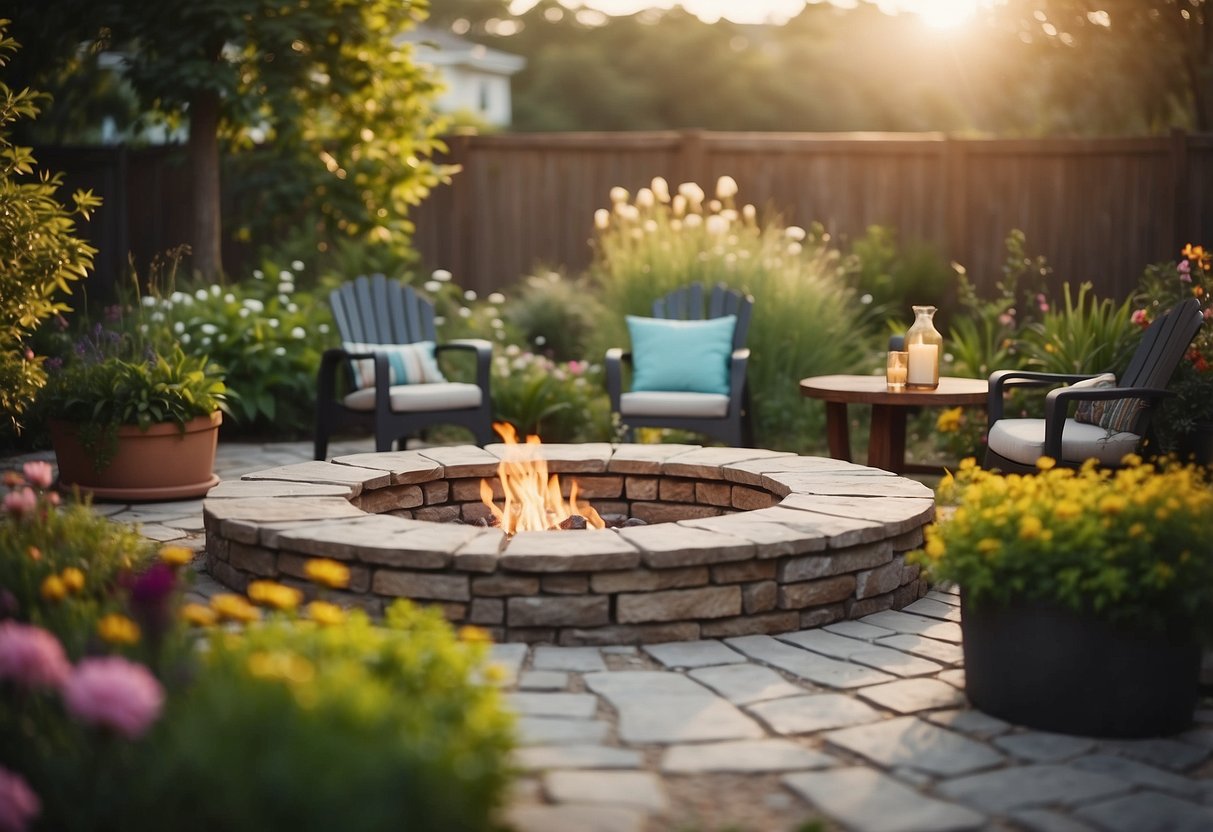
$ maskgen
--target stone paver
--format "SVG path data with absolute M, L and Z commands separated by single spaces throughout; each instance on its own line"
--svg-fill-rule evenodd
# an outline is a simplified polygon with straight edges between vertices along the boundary
M 852 697 L 841 694 L 824 693 L 761 702 L 748 706 L 747 710 L 762 719 L 776 733 L 782 735 L 806 734 L 824 730 L 881 720 L 881 713 Z
M 1096 832 L 1095 828 L 1086 823 L 1072 817 L 1050 809 L 1027 809 L 1011 813 L 1010 818 L 1029 832 Z
M 909 677 L 933 674 L 944 668 L 935 662 L 913 656 L 901 651 L 871 644 L 867 642 L 820 630 L 806 630 L 778 635 L 778 639 L 825 655 L 866 665 L 896 676 Z
M 789 682 L 773 670 L 744 663 L 745 664 L 723 665 L 693 669 L 687 675 L 714 690 L 734 704 L 742 705 L 760 701 L 805 694 L 805 689 Z
M 606 721 L 600 720 L 554 718 L 550 717 L 530 717 L 524 716 L 519 718 L 516 724 L 520 743 L 524 745 L 591 745 L 603 743 L 609 733 L 610 725 Z
M 1189 769 L 1209 758 L 1213 750 L 1167 738 L 1108 741 L 1101 743 L 1102 749 L 1149 764 L 1180 771 Z
M 934 723 L 975 737 L 984 739 L 1004 733 L 1011 729 L 1010 724 L 1004 721 L 975 710 L 953 710 L 949 711 L 937 711 L 925 714 L 925 718 Z
M 1213 810 L 1173 797 L 1153 792 L 1142 792 L 1082 807 L 1077 810 L 1077 815 L 1110 832 L 1207 832 L 1213 828 Z
M 570 677 L 569 673 L 560 671 L 533 670 L 520 674 L 517 683 L 518 689 L 522 691 L 561 691 L 566 690 L 569 684 Z
M 936 791 L 940 794 L 990 813 L 1002 813 L 1017 809 L 1058 804 L 1072 806 L 1124 792 L 1125 782 L 1109 775 L 1094 773 L 1059 765 L 1032 765 L 971 775 L 943 782 Z
M 756 738 L 764 735 L 762 728 L 728 701 L 684 676 L 668 672 L 639 671 L 587 674 L 585 681 L 588 688 L 606 699 L 619 713 L 619 736 L 626 743 L 667 743 L 709 740 Z
M 962 692 L 955 687 L 933 679 L 906 679 L 861 689 L 857 692 L 861 697 L 889 709 L 905 714 L 931 709 L 953 707 L 964 704 L 965 700 Z
M 794 791 L 855 832 L 943 832 L 980 828 L 986 819 L 978 812 L 925 796 L 885 775 L 869 769 L 857 767 L 786 775 L 782 781 Z
M 643 832 L 647 817 L 643 810 L 630 808 L 593 805 L 525 805 L 511 808 L 506 816 L 510 826 L 517 832 L 569 832 L 574 829 L 580 832 Z
M 512 709 L 521 715 L 568 718 L 588 718 L 594 716 L 598 702 L 595 696 L 583 693 L 547 693 L 517 692 L 506 695 L 507 700 Z
M 725 640 L 728 645 L 757 660 L 779 668 L 814 683 L 836 688 L 848 689 L 893 680 L 892 676 L 870 668 L 832 659 L 786 644 L 768 636 L 744 636 Z
M 1094 754 L 1071 761 L 1072 767 L 1087 771 L 1108 774 L 1121 779 L 1127 783 L 1135 786 L 1173 793 L 1179 796 L 1198 798 L 1202 793 L 1201 785 L 1197 782 L 1162 769 L 1127 758 L 1101 754 Z M 1207 785 L 1213 785 L 1213 781 L 1208 781 Z
M 1005 758 L 986 745 L 913 717 L 903 717 L 866 725 L 857 726 L 827 733 L 823 737 L 826 742 L 860 755 L 886 767 L 905 766 L 934 775 L 953 776 L 993 767 L 1003 762 Z
M 959 624 L 961 616 L 959 607 L 934 599 L 924 597 L 905 607 L 902 611 L 913 614 L 955 622 Z
M 660 779 L 654 774 L 647 772 L 574 770 L 548 772 L 543 779 L 544 788 L 550 799 L 558 802 L 587 803 L 633 807 L 653 812 L 662 812 L 667 808 L 668 802 Z
M 890 634 L 875 641 L 876 646 L 886 647 L 927 658 L 936 662 L 950 665 L 959 664 L 963 661 L 963 651 L 960 645 L 918 635 L 906 634 Z
M 686 774 L 708 772 L 774 772 L 826 768 L 837 764 L 837 760 L 828 755 L 783 739 L 758 739 L 671 746 L 663 754 L 660 765 L 661 770 L 668 773 Z
M 675 642 L 645 645 L 642 649 L 667 668 L 695 668 L 707 666 L 745 662 L 745 656 L 729 648 L 717 640 L 699 640 L 701 641 Z
M 595 744 L 574 744 L 570 745 L 528 747 L 517 749 L 514 754 L 514 761 L 520 768 L 539 771 L 553 769 L 639 769 L 643 763 L 643 756 L 639 751 Z
M 598 648 L 590 647 L 568 647 L 536 646 L 533 652 L 533 667 L 538 670 L 549 670 L 591 672 L 606 670 L 606 664 Z
M 1038 732 L 1027 732 L 1003 736 L 994 740 L 994 744 L 1003 751 L 1017 758 L 1032 762 L 1059 762 L 1090 751 L 1097 743 L 1092 739 L 1052 733 Z
M 888 610 L 867 616 L 861 620 L 866 623 L 884 627 L 898 632 L 923 636 L 957 644 L 962 643 L 960 628 L 956 623 L 898 611 Z

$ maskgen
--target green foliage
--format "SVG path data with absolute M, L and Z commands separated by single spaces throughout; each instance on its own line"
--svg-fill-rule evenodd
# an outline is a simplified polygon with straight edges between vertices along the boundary
M 940 500 L 958 507 L 928 531 L 925 549 L 911 558 L 927 568 L 933 580 L 954 581 L 963 587 L 974 605 L 1001 605 L 1013 600 L 1046 601 L 1078 610 L 1088 610 L 1108 619 L 1161 630 L 1176 618 L 1195 635 L 1213 639 L 1213 550 L 1200 544 L 1207 515 L 1213 508 L 1213 491 L 1206 472 L 1194 466 L 1133 464 L 1115 471 L 1097 470 L 1093 462 L 1079 470 L 1053 468 L 1053 461 L 1043 457 L 1037 475 L 998 475 L 964 464 L 955 482 L 945 481 L 940 487 Z
M 535 353 L 522 351 L 517 345 L 509 345 L 494 357 L 492 388 L 494 420 L 512 423 L 520 436 L 538 435 L 546 442 L 603 441 L 611 438 L 609 405 L 603 386 L 601 366 L 575 360 L 561 363 Z
M 1132 304 L 1128 299 L 1118 306 L 1108 299 L 1100 301 L 1089 295 L 1091 283 L 1083 283 L 1074 298 L 1067 282 L 1063 287 L 1063 302 L 1061 306 L 1049 305 L 1038 320 L 1029 324 L 1021 338 L 1020 349 L 1029 367 L 1046 372 L 1068 374 L 1108 371 L 1119 373 L 1123 371 L 1140 339 L 1141 329 L 1131 319 Z
M 809 375 L 853 371 L 863 362 L 866 339 L 861 324 L 861 306 L 849 282 L 855 263 L 835 250 L 821 228 L 785 227 L 776 221 L 760 224 L 753 206 L 734 207 L 735 183 L 724 177 L 717 185 L 718 199 L 707 200 L 700 187 L 687 182 L 671 197 L 663 180 L 654 180 L 654 188 L 640 190 L 633 205 L 623 188 L 612 189 L 613 210 L 600 209 L 597 218 L 596 257 L 591 269 L 603 307 L 611 310 L 595 333 L 599 350 L 626 343 L 625 314 L 649 315 L 654 298 L 697 280 L 709 287 L 720 282 L 755 296 L 748 345 L 752 352 L 748 371 L 758 445 L 766 447 L 802 449 L 820 436 L 821 413 L 804 402 L 799 393 L 798 380 Z
M 303 263 L 296 260 L 288 270 L 267 262 L 252 272 L 252 278 L 223 288 L 217 285 L 174 292 L 157 300 L 154 314 L 162 316 L 162 326 L 171 327 L 189 354 L 198 358 L 206 356 L 224 369 L 234 427 L 241 432 L 272 432 L 278 435 L 304 435 L 311 430 L 314 417 L 316 375 L 322 350 L 327 346 L 331 317 L 327 303 L 312 292 L 297 288 Z
M 27 341 L 43 321 L 69 308 L 56 296 L 70 292 L 72 283 L 86 276 L 96 250 L 76 237 L 75 217 L 86 218 L 101 202 L 88 191 L 77 191 L 73 197 L 73 209 L 66 208 L 56 198 L 56 192 L 62 184 L 62 175 L 36 171 L 35 160 L 29 148 L 15 146 L 9 138 L 12 123 L 22 119 L 33 119 L 38 113 L 39 95 L 26 88 L 16 92 L 0 82 L 0 264 L 0 391 L 0 417 L 9 429 L 21 430 L 21 417 L 46 378 L 41 359 L 29 347 Z M 0 21 L 0 67 L 18 49 L 15 41 L 5 35 L 6 21 Z
M 862 296 L 870 298 L 868 315 L 873 319 L 881 321 L 890 317 L 900 319 L 909 316 L 911 305 L 929 303 L 937 307 L 936 326 L 943 329 L 952 318 L 954 302 L 952 296 L 952 271 L 931 246 L 921 242 L 902 245 L 895 229 L 873 225 L 868 227 L 866 233 L 851 244 L 850 251 L 857 263 L 857 290 Z
M 504 316 L 517 332 L 523 343 L 532 345 L 559 361 L 569 361 L 586 357 L 589 334 L 605 317 L 605 310 L 583 280 L 568 280 L 555 271 L 528 276 L 518 291 L 504 307 Z
M 128 528 L 113 523 L 95 513 L 87 504 L 77 503 L 57 509 L 59 497 L 10 474 L 7 495 L 27 497 L 29 509 L 18 511 L 10 503 L 0 526 L 0 618 L 11 617 L 39 625 L 58 636 L 70 657 L 78 657 L 97 644 L 96 623 L 102 615 L 119 610 L 118 581 L 150 557 L 149 542 Z M 78 570 L 81 584 L 74 588 L 72 575 L 65 576 L 65 570 Z

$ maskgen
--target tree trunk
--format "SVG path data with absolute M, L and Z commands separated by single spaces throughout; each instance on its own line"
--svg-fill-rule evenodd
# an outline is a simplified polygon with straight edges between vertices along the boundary
M 213 282 L 218 280 L 222 272 L 220 198 L 220 171 L 218 138 L 219 96 L 212 92 L 199 92 L 191 100 L 189 110 L 190 115 L 188 149 L 193 195 L 193 231 L 191 243 L 193 256 L 193 269 L 204 281 Z

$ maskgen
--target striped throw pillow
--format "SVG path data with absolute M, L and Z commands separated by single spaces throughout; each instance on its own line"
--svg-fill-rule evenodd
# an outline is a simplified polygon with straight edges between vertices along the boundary
M 1097 401 L 1083 401 L 1079 403 L 1075 416 L 1075 421 L 1097 425 L 1112 433 L 1132 432 L 1138 417 L 1146 402 L 1138 397 Z M 1108 372 L 1099 376 L 1071 385 L 1071 389 L 1077 387 L 1116 387 L 1116 377 Z
M 430 340 L 406 344 L 370 344 L 355 342 L 343 342 L 343 347 L 347 353 L 378 353 L 387 355 L 389 365 L 391 385 L 431 383 L 441 383 L 446 381 L 435 359 L 435 343 Z M 351 360 L 355 386 L 359 389 L 375 386 L 375 361 L 369 358 Z

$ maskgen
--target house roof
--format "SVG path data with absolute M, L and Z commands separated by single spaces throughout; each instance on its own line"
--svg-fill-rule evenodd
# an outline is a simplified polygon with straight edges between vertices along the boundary
M 446 30 L 422 24 L 402 34 L 398 40 L 414 44 L 417 60 L 438 67 L 465 67 L 488 73 L 508 76 L 517 73 L 525 66 L 525 58 L 468 41 Z

